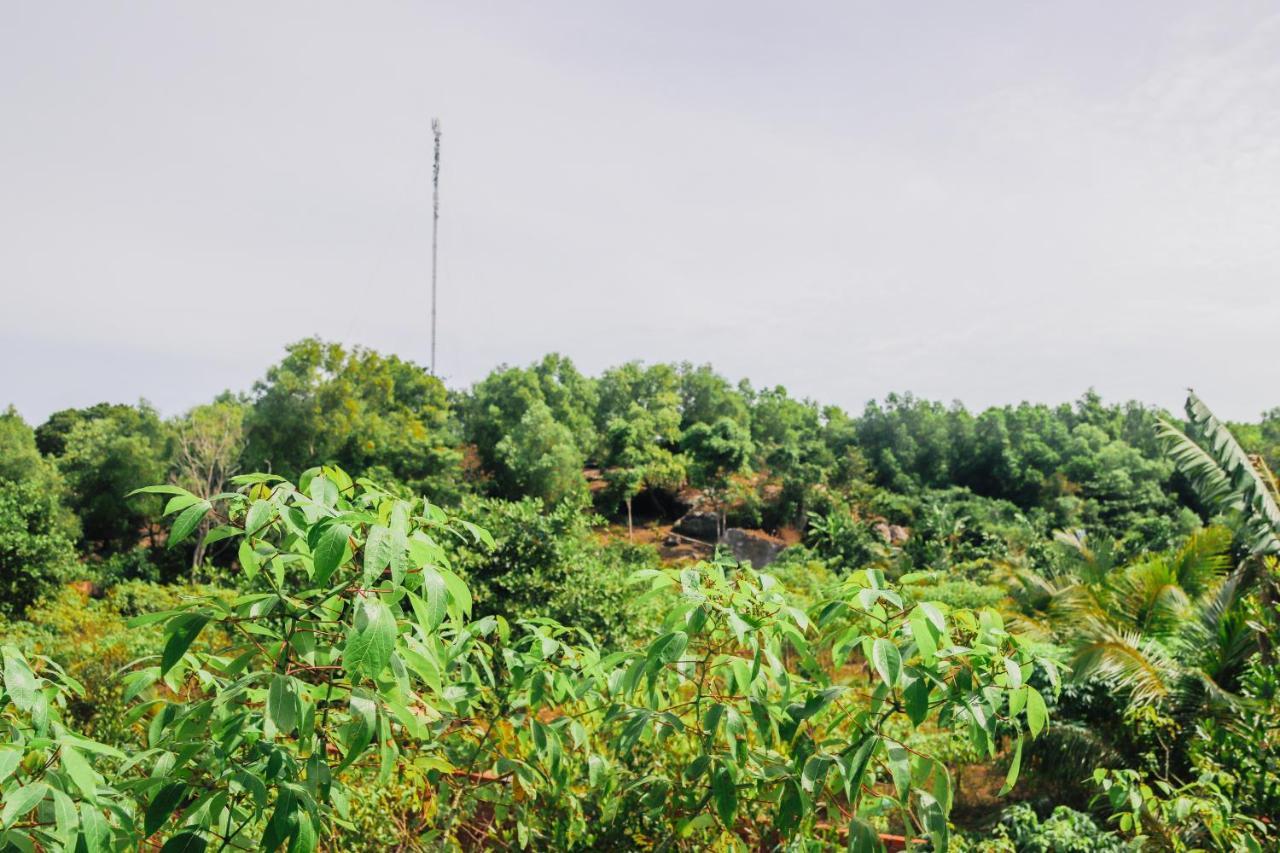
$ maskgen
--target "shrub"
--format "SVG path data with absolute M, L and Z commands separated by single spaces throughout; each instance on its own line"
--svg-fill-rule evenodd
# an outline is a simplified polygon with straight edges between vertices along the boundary
M 29 481 L 16 482 L 0 480 L 0 615 L 18 616 L 43 593 L 64 581 L 71 575 L 76 563 L 74 546 L 59 520 L 60 508 L 55 497 L 37 483 Z
M 541 500 L 529 497 L 519 501 L 472 498 L 464 502 L 462 513 L 492 534 L 494 547 L 458 540 L 446 545 L 456 567 L 472 587 L 477 615 L 501 614 L 510 619 L 542 617 L 583 628 L 609 646 L 642 636 L 646 619 L 626 581 L 634 570 L 655 566 L 658 558 L 652 547 L 623 544 L 600 545 L 593 533 L 589 517 L 577 501 L 565 501 L 546 509 Z

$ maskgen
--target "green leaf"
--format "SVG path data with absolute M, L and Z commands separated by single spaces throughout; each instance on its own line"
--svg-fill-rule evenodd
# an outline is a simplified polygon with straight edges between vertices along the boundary
M 850 820 L 848 830 L 848 850 L 852 853 L 876 853 L 885 849 L 877 831 L 869 824 L 859 818 L 855 817 Z
M 203 853 L 207 846 L 207 840 L 196 831 L 186 831 L 169 839 L 162 847 L 160 853 Z
M 173 513 L 199 503 L 200 499 L 193 495 L 189 494 L 173 496 L 166 504 L 162 513 L 162 517 L 167 516 Z
M 173 485 L 153 485 L 136 489 L 126 494 L 126 498 L 141 494 L 183 495 L 194 497 L 189 491 L 180 487 Z
M 886 740 L 886 749 L 889 768 L 896 790 L 899 802 L 905 803 L 910 792 L 911 783 L 910 760 L 910 755 L 904 746 L 894 741 Z
M 207 616 L 197 613 L 185 613 L 172 618 L 166 627 L 167 640 L 163 650 L 160 674 L 162 677 L 180 661 L 202 629 L 211 620 Z
M 23 755 L 22 749 L 15 744 L 8 744 L 0 743 L 0 783 L 2 783 L 11 775 L 21 762 Z
M 328 526 L 321 535 L 313 553 L 313 559 L 317 583 L 322 585 L 327 583 L 332 574 L 342 563 L 349 547 L 350 527 L 342 523 L 335 523 Z
M 423 584 L 422 591 L 425 595 L 425 599 L 414 593 L 409 593 L 411 606 L 425 637 L 432 635 L 439 627 L 445 617 L 447 594 L 443 578 L 432 569 L 428 568 L 423 571 Z
M 391 529 L 381 525 L 374 525 L 369 528 L 364 548 L 364 559 L 363 564 L 364 584 L 369 587 L 381 574 L 391 561 L 392 540 Z
M 783 782 L 776 825 L 778 829 L 785 835 L 790 835 L 799 825 L 804 816 L 806 799 L 799 786 L 793 778 L 787 778 Z
M 110 830 L 106 820 L 98 809 L 90 804 L 80 803 L 79 809 L 81 837 L 84 841 L 87 853 L 106 853 L 110 848 Z
M 154 834 L 162 828 L 179 805 L 186 795 L 187 787 L 184 783 L 172 782 L 164 785 L 159 789 L 146 808 L 144 823 L 144 835 L 149 836 Z
M 318 845 L 318 840 L 314 825 L 308 812 L 304 809 L 300 809 L 296 814 L 297 830 L 288 849 L 289 853 L 314 853 Z
M 278 672 L 273 674 L 268 692 L 267 707 L 267 715 L 279 732 L 286 735 L 294 730 L 298 717 L 300 704 L 294 681 L 291 677 Z
M 1019 734 L 1016 741 L 1014 755 L 1009 767 L 1005 783 L 998 793 L 998 796 L 1003 796 L 1011 791 L 1016 783 L 1020 770 L 1023 742 L 1023 736 Z
M 900 678 L 902 668 L 901 657 L 898 649 L 892 642 L 884 638 L 876 638 L 872 647 L 872 662 L 877 672 L 883 681 L 891 687 L 896 686 Z
M 61 766 L 89 803 L 97 803 L 97 794 L 98 776 L 86 759 L 75 749 L 63 744 L 60 753 Z
M 727 767 L 721 767 L 714 775 L 712 781 L 712 791 L 717 813 L 727 829 L 733 829 L 738 807 L 738 791 L 732 771 Z
M 1012 658 L 1006 657 L 1004 660 L 1005 667 L 1008 678 L 1008 688 L 1015 689 L 1022 685 L 1022 675 L 1021 668 L 1017 661 Z
M 928 716 L 931 685 L 926 678 L 922 677 L 917 679 L 905 688 L 903 697 L 908 716 L 914 726 L 920 726 Z
M 937 645 L 934 629 L 927 615 L 920 606 L 918 606 L 912 610 L 909 620 L 911 631 L 922 660 L 925 665 L 931 665 L 934 661 L 937 651 Z
M 167 543 L 168 548 L 174 547 L 186 539 L 197 528 L 201 521 L 212 507 L 210 503 L 202 500 L 186 509 L 177 516 L 171 528 Z
M 238 559 L 247 578 L 251 580 L 259 573 L 261 567 L 260 558 L 247 537 L 240 542 L 238 549 Z
M 4 689 L 10 701 L 21 711 L 31 713 L 35 708 L 37 700 L 38 681 L 19 651 L 11 646 L 5 646 L 0 654 L 3 660 Z
M 352 628 L 349 631 L 343 654 L 343 665 L 354 674 L 364 674 L 372 678 L 379 676 L 389 664 L 396 635 L 395 619 L 386 604 L 374 594 L 359 599 Z
M 465 583 L 453 572 L 439 567 L 438 572 L 444 580 L 451 599 L 463 617 L 469 617 L 472 609 L 472 597 Z
M 44 783 L 38 782 L 6 792 L 3 811 L 0 811 L 0 828 L 8 829 L 21 817 L 31 811 L 43 800 L 49 789 Z
M 1041 694 L 1033 687 L 1029 687 L 1026 699 L 1026 715 L 1029 728 L 1033 737 L 1037 736 L 1046 726 L 1048 719 L 1048 713 L 1045 702 Z
M 250 505 L 245 518 L 244 528 L 247 535 L 260 537 L 271 519 L 275 509 L 271 502 L 264 500 L 256 500 Z

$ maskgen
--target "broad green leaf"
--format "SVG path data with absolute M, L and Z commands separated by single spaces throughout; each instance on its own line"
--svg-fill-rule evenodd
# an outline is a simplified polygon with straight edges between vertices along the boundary
M 286 735 L 291 733 L 295 728 L 299 712 L 299 700 L 294 679 L 278 672 L 273 674 L 268 692 L 267 707 L 267 715 L 279 732 Z
M 422 595 L 426 604 L 426 624 L 421 627 L 429 633 L 433 633 L 444 620 L 444 612 L 448 605 L 448 591 L 444 584 L 444 578 L 434 569 L 429 566 L 422 570 Z
M 38 681 L 19 651 L 11 646 L 5 646 L 0 654 L 3 660 L 4 689 L 10 701 L 21 711 L 31 713 L 36 707 L 37 699 Z
M 12 774 L 22 760 L 23 752 L 21 748 L 15 744 L 8 744 L 0 743 L 0 783 L 2 783 Z
M 934 628 L 926 614 L 921 607 L 917 606 L 911 613 L 909 622 L 914 639 L 924 665 L 931 665 L 934 661 L 937 651 L 936 637 L 934 635 Z
M 877 853 L 884 850 L 884 845 L 874 827 L 859 818 L 855 817 L 850 820 L 848 828 L 848 850 L 852 853 Z
M 238 559 L 243 570 L 247 578 L 251 580 L 257 575 L 261 567 L 260 558 L 247 537 L 240 542 L 238 549 Z
M 110 848 L 110 828 L 101 812 L 91 804 L 81 803 L 79 807 L 79 820 L 81 831 L 81 837 L 84 841 L 87 853 L 106 853 Z
M 1026 713 L 1028 726 L 1034 738 L 1046 727 L 1048 719 L 1048 713 L 1045 702 L 1041 694 L 1033 687 L 1028 686 L 1028 691 L 1026 699 Z
M 210 620 L 208 616 L 198 613 L 184 613 L 172 618 L 166 627 L 167 640 L 163 650 L 160 673 L 162 677 L 179 662 L 203 628 Z
M 363 572 L 365 586 L 371 586 L 390 563 L 393 543 L 391 530 L 383 525 L 371 525 L 369 529 L 364 547 Z
M 63 744 L 60 753 L 61 766 L 89 803 L 97 803 L 97 795 L 98 775 L 86 759 L 75 749 Z
M 902 744 L 886 739 L 886 750 L 889 768 L 895 787 L 899 802 L 905 803 L 911 786 L 910 754 Z
M 189 494 L 173 496 L 166 504 L 161 515 L 166 516 L 187 508 L 200 502 L 200 499 L 193 495 Z
M 185 797 L 188 787 L 182 782 L 171 782 L 163 785 L 155 794 L 146 809 L 144 821 L 144 834 L 148 836 L 153 835 L 162 828 Z
M 206 839 L 196 831 L 185 831 L 169 839 L 162 847 L 160 853 L 204 853 L 208 843 Z
M 182 542 L 194 532 L 204 517 L 213 506 L 207 501 L 202 500 L 188 507 L 179 514 L 171 527 L 167 543 L 168 548 L 174 547 Z
M 776 823 L 777 827 L 784 835 L 788 835 L 797 828 L 804 816 L 806 809 L 806 798 L 796 781 L 792 778 L 786 778 L 783 783 Z
M 274 514 L 274 507 L 271 502 L 264 500 L 255 500 L 250 506 L 246 514 L 244 528 L 247 535 L 260 537 L 264 529 Z
M 335 523 L 328 526 L 321 535 L 312 555 L 315 572 L 316 583 L 323 585 L 327 583 L 332 574 L 342 563 L 349 547 L 350 527 L 342 523 Z
M 889 640 L 884 638 L 876 638 L 873 643 L 872 650 L 872 662 L 881 679 L 891 687 L 896 686 L 901 675 L 902 666 L 900 653 L 896 646 Z
M 1017 738 L 1013 757 L 1008 770 L 1005 783 L 998 793 L 999 796 L 1003 796 L 1011 791 L 1016 783 L 1020 771 L 1023 743 L 1023 738 L 1020 733 Z
M 43 800 L 49 789 L 44 783 L 36 782 L 25 786 L 7 791 L 5 795 L 4 807 L 0 814 L 0 827 L 7 829 L 14 825 L 20 818 L 32 810 Z
M 385 670 L 390 660 L 396 634 L 395 619 L 386 604 L 377 595 L 369 595 L 358 598 L 353 626 L 349 629 L 343 656 L 343 665 L 354 675 L 364 674 L 374 679 Z
M 727 829 L 732 829 L 735 822 L 738 805 L 738 791 L 732 771 L 726 767 L 721 767 L 714 775 L 712 781 L 712 791 L 717 813 Z
M 905 688 L 903 695 L 904 702 L 908 716 L 914 726 L 920 726 L 928 716 L 931 685 L 927 678 L 922 677 L 917 679 Z

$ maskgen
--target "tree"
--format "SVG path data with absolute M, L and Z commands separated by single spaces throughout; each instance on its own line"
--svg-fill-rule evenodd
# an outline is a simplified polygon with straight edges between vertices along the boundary
M 437 500 L 456 499 L 457 472 L 460 459 L 446 390 L 441 381 L 416 364 L 360 347 L 348 351 L 339 345 L 311 338 L 289 345 L 285 358 L 255 384 L 252 405 L 245 418 L 246 442 L 245 461 L 248 466 L 296 476 L 316 460 L 334 463 L 355 471 L 394 481 Z
M 107 555 L 131 549 L 141 538 L 158 507 L 153 500 L 127 501 L 124 495 L 142 486 L 165 478 L 170 456 L 170 433 L 153 408 L 144 402 L 136 406 L 102 404 L 82 410 L 67 410 L 57 413 L 36 432 L 36 441 L 61 452 L 53 459 L 68 486 L 68 504 L 80 519 L 83 541 L 92 549 Z
M 560 427 L 559 437 L 570 446 L 562 452 L 564 459 L 574 455 L 585 462 L 596 453 L 599 441 L 594 420 L 597 406 L 596 384 L 577 371 L 570 359 L 552 353 L 528 368 L 500 367 L 474 386 L 461 402 L 464 435 L 474 445 L 482 466 L 493 478 L 494 492 L 511 500 L 524 496 L 521 476 L 508 465 L 511 449 L 510 443 L 503 444 L 528 416 L 530 424 L 547 419 Z
M 660 443 L 661 433 L 652 415 L 637 404 L 633 406 L 627 418 L 615 417 L 609 423 L 605 433 L 605 478 L 614 494 L 622 501 L 626 509 L 629 538 L 633 538 L 633 521 L 632 500 L 642 489 L 659 488 L 675 491 L 684 483 L 687 475 L 685 458 Z
M 535 401 L 511 430 L 495 447 L 495 455 L 518 494 L 537 497 L 550 504 L 584 492 L 583 459 L 568 427 L 556 421 L 547 406 L 540 401 Z
M 1218 420 L 1198 396 L 1191 392 L 1186 402 L 1187 426 L 1185 430 L 1168 418 L 1159 419 L 1158 433 L 1174 463 L 1207 507 L 1226 516 L 1237 533 L 1245 558 L 1242 567 L 1248 580 L 1258 589 L 1262 614 L 1272 631 L 1280 622 L 1275 603 L 1278 571 L 1280 567 L 1280 490 L 1275 477 L 1261 457 L 1248 456 L 1226 426 Z M 1260 651 L 1266 665 L 1274 665 L 1274 653 L 1268 630 L 1256 632 Z
M 720 417 L 711 424 L 697 423 L 685 431 L 680 445 L 689 458 L 694 475 L 694 483 L 707 491 L 718 511 L 718 534 L 723 535 L 725 524 L 725 497 L 731 478 L 747 469 L 753 452 L 753 446 L 748 428 L 727 417 Z
M 14 408 L 10 407 L 7 411 L 0 413 L 0 483 L 30 483 L 55 502 L 52 526 L 73 542 L 80 537 L 79 519 L 65 505 L 66 485 L 56 466 L 42 455 L 37 446 L 35 432 L 25 422 Z
M 74 543 L 60 519 L 63 511 L 55 496 L 36 480 L 13 481 L 0 479 L 0 614 L 13 617 L 18 616 L 33 602 L 56 585 L 69 579 L 76 564 Z
M 207 500 L 224 490 L 231 477 L 236 474 L 245 444 L 244 420 L 246 406 L 226 396 L 216 402 L 195 407 L 174 425 L 174 457 L 172 463 L 174 481 L 202 500 Z M 198 527 L 192 561 L 193 571 L 203 565 L 206 549 L 205 540 L 210 524 L 207 518 Z

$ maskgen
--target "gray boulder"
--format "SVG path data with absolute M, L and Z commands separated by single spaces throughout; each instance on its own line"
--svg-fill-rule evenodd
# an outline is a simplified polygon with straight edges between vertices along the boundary
M 735 559 L 741 562 L 750 562 L 754 568 L 760 569 L 774 562 L 785 547 L 785 543 L 760 531 L 737 528 L 729 528 L 721 541 L 729 550 Z

